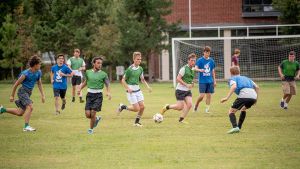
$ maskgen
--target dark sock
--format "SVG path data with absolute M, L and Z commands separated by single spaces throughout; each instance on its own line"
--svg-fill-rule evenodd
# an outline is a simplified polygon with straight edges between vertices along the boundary
M 241 111 L 239 119 L 238 126 L 241 130 L 242 126 L 242 125 L 244 121 L 244 120 L 246 117 L 246 111 Z
M 82 101 L 82 97 L 78 97 L 80 98 L 80 101 Z
M 232 127 L 235 128 L 237 127 L 236 117 L 234 113 L 230 113 L 229 116 L 230 122 L 232 123 Z
M 170 109 L 169 105 L 167 105 L 166 108 L 168 111 Z
M 179 118 L 179 122 L 183 121 L 184 119 L 185 118 L 181 117 Z
M 1 113 L 5 113 L 7 111 L 6 108 L 2 107 L 0 114 Z
M 122 105 L 121 108 L 122 110 L 126 109 L 127 111 L 128 107 L 126 105 Z
M 75 97 L 72 97 L 72 102 L 76 101 L 75 100 Z
M 29 127 L 29 123 L 25 123 L 24 127 L 25 129 L 28 125 Z
M 139 123 L 141 117 L 138 115 L 135 120 L 135 123 Z

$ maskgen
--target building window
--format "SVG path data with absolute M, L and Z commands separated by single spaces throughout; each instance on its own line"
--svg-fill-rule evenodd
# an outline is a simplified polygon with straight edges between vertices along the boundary
M 280 12 L 274 9 L 272 5 L 272 0 L 243 0 L 242 8 L 243 16 L 244 17 L 276 17 L 280 16 Z

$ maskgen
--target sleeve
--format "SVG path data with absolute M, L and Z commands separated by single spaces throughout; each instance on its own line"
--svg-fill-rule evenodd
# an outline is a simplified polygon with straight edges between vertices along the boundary
M 141 67 L 141 72 L 140 79 L 144 79 L 143 69 Z
M 212 60 L 212 69 L 215 69 L 215 62 L 216 61 Z
M 84 60 L 83 61 L 82 66 L 86 66 L 86 64 Z
M 232 79 L 230 79 L 229 84 L 229 86 L 232 86 L 233 84 L 237 84 L 235 83 L 237 82 Z
M 51 67 L 51 72 L 54 73 L 54 66 Z
M 67 61 L 67 65 L 71 65 L 71 60 L 69 58 Z
M 41 79 L 42 73 L 40 69 L 38 72 L 38 76 L 37 81 L 39 81 Z
M 72 70 L 67 66 L 64 67 L 65 70 L 63 71 L 67 74 L 71 74 L 72 72 Z
M 284 69 L 284 65 L 283 67 L 284 63 L 285 62 L 281 62 L 280 67 L 282 69 Z
M 124 78 L 129 76 L 129 72 L 128 69 L 126 69 L 123 76 Z
M 298 71 L 300 69 L 300 65 L 298 61 L 297 64 L 296 71 Z
M 88 71 L 84 71 L 86 72 L 83 72 L 84 79 L 87 81 L 88 80 L 88 76 L 87 75 Z
M 179 72 L 178 74 L 182 76 L 184 76 L 185 72 L 185 68 L 183 67 L 182 67 Z

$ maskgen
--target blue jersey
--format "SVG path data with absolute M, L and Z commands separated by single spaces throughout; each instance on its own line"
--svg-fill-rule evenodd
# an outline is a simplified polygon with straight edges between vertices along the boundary
M 72 70 L 66 65 L 64 64 L 61 66 L 56 65 L 52 66 L 51 71 L 53 74 L 53 80 L 54 80 L 53 84 L 53 88 L 56 89 L 67 89 L 67 78 L 66 76 L 62 76 L 62 78 L 59 74 L 59 72 L 61 72 L 65 74 L 71 74 L 72 72 Z
M 238 75 L 236 76 L 232 76 L 229 81 L 229 86 L 233 85 L 234 83 L 236 84 L 236 88 L 235 92 L 238 96 L 239 95 L 241 90 L 245 88 L 249 88 L 254 89 L 254 83 L 250 78 L 243 76 Z
M 215 67 L 215 63 L 213 59 L 211 58 L 207 58 L 209 59 L 204 58 L 204 56 L 203 56 L 197 60 L 196 65 L 199 69 L 204 69 L 204 72 L 198 72 L 199 76 L 199 83 L 211 83 L 215 82 L 213 80 L 213 73 L 212 73 Z
M 23 86 L 31 90 L 33 89 L 36 82 L 36 81 L 40 80 L 40 79 L 42 75 L 41 70 L 39 70 L 35 72 L 30 71 L 30 69 L 27 69 L 23 71 L 20 74 L 20 76 L 23 75 L 25 76 L 25 78 L 22 83 L 22 87 Z

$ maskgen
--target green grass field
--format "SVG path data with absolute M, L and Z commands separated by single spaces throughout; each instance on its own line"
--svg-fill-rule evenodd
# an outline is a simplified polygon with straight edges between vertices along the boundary
M 225 83 L 219 83 L 213 96 L 211 108 L 211 114 L 204 114 L 204 103 L 202 103 L 198 113 L 190 112 L 187 118 L 188 124 L 178 124 L 178 118 L 180 113 L 175 111 L 168 111 L 165 116 L 164 122 L 159 124 L 153 122 L 152 117 L 165 103 L 175 103 L 174 90 L 171 83 L 150 84 L 154 92 L 148 93 L 144 91 L 146 109 L 142 121 L 144 128 L 137 128 L 132 126 L 135 116 L 133 112 L 122 112 L 120 117 L 116 117 L 115 110 L 119 102 L 128 103 L 123 89 L 119 83 L 111 84 L 113 100 L 109 101 L 105 97 L 101 114 L 103 118 L 93 135 L 87 135 L 89 123 L 84 114 L 84 104 L 79 104 L 78 98 L 75 103 L 71 103 L 71 88 L 68 89 L 66 109 L 59 115 L 54 115 L 54 100 L 50 84 L 44 85 L 46 96 L 46 103 L 42 105 L 37 87 L 33 93 L 34 109 L 30 124 L 38 130 L 32 133 L 22 131 L 24 123 L 23 117 L 17 117 L 7 113 L 0 115 L 0 168 L 23 168 L 30 169 L 53 168 L 99 168 L 103 169 L 114 168 L 137 169 L 153 169 L 214 168 L 218 169 L 249 168 L 279 168 L 300 168 L 300 96 L 293 97 L 288 110 L 284 110 L 279 107 L 279 101 L 282 95 L 280 82 L 257 82 L 260 86 L 260 91 L 258 104 L 249 110 L 242 130 L 239 134 L 229 135 L 225 133 L 231 128 L 227 113 L 228 109 L 235 98 L 235 96 L 223 105 L 218 101 L 227 94 L 228 88 Z M 14 103 L 9 103 L 9 96 L 13 85 L 1 84 L 0 89 L 0 103 L 8 107 L 15 107 Z M 197 86 L 193 89 L 194 99 L 198 95 Z

